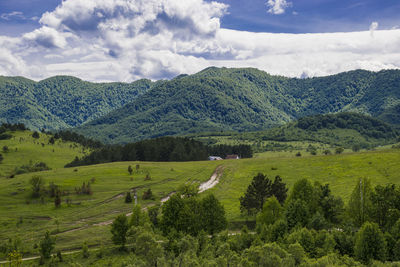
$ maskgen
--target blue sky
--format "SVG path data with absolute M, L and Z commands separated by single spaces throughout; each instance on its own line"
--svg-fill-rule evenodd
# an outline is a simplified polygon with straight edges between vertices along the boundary
M 71 75 L 92 81 L 131 81 L 142 78 L 157 79 L 168 79 L 183 73 L 192 74 L 210 66 L 227 67 L 254 67 L 273 74 L 291 77 L 306 77 L 323 76 L 356 69 L 378 71 L 384 69 L 400 69 L 400 0 L 180 0 L 0 0 L 0 75 L 13 76 L 23 76 L 37 80 L 56 75 Z
M 400 27 L 400 0 L 297 0 L 287 1 L 292 4 L 285 9 L 285 13 L 277 15 L 273 14 L 267 12 L 268 8 L 267 1 L 263 0 L 220 0 L 219 2 L 229 5 L 228 12 L 221 20 L 221 27 L 231 29 L 255 32 L 290 33 L 307 33 L 340 32 L 362 31 L 367 29 L 372 21 L 379 21 L 380 29 L 390 29 L 396 27 Z M 14 36 L 31 31 L 41 25 L 37 21 L 45 11 L 52 11 L 62 2 L 59 0 L 0 0 L 0 33 L 6 35 Z

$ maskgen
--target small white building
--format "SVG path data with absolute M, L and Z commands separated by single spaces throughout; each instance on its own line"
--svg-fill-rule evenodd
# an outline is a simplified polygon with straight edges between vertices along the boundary
M 210 156 L 207 158 L 211 161 L 216 160 L 222 160 L 222 158 L 218 156 Z

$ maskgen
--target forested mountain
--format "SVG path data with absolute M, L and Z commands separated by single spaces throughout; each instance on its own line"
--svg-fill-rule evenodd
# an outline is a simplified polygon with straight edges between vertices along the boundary
M 400 117 L 398 112 L 400 107 L 400 70 L 386 70 L 378 72 L 372 72 L 361 70 L 353 71 L 325 77 L 303 79 L 287 78 L 279 76 L 272 76 L 262 71 L 255 69 L 232 69 L 211 67 L 193 75 L 183 75 L 169 81 L 159 82 L 139 98 L 101 118 L 88 123 L 76 130 L 82 134 L 99 139 L 104 142 L 117 143 L 123 143 L 166 135 L 178 135 L 197 132 L 214 131 L 253 131 L 267 129 L 304 116 L 348 111 L 352 111 L 378 117 L 392 123 L 400 124 Z
M 281 141 L 285 142 L 292 141 L 305 141 L 318 142 L 335 146 L 358 149 L 363 148 L 370 148 L 381 145 L 393 144 L 400 141 L 400 131 L 393 126 L 378 119 L 358 113 L 344 112 L 340 113 L 306 116 L 281 126 L 262 131 L 239 133 L 227 133 L 231 140 L 237 140 L 237 142 L 245 142 L 257 144 L 261 141 Z M 208 144 L 218 143 L 218 135 L 223 136 L 224 133 L 203 133 L 199 134 L 191 134 L 187 137 L 203 140 Z M 269 150 L 274 149 L 268 146 L 264 150 Z M 278 150 L 285 147 L 278 147 L 274 148 Z
M 106 114 L 115 109 L 121 107 L 143 93 L 151 87 L 151 81 L 147 80 L 140 80 L 133 83 L 94 83 L 86 82 L 74 77 L 64 76 L 58 76 L 37 82 L 20 77 L 4 77 L 0 76 L 0 122 L 17 123 L 23 123 L 31 129 L 57 129 L 77 126 Z

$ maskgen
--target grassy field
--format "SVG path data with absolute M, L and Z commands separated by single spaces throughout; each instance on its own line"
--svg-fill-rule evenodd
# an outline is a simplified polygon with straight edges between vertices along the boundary
M 111 244 L 110 224 L 117 215 L 131 212 L 133 204 L 124 204 L 124 194 L 135 189 L 143 207 L 159 204 L 161 198 L 176 190 L 181 185 L 188 182 L 202 182 L 208 180 L 218 166 L 223 165 L 223 174 L 218 185 L 206 192 L 213 192 L 222 202 L 225 207 L 229 221 L 245 221 L 239 211 L 239 197 L 243 195 L 253 176 L 260 172 L 265 173 L 272 179 L 279 174 L 290 188 L 299 177 L 330 184 L 333 194 L 341 196 L 346 202 L 358 179 L 364 177 L 370 178 L 373 184 L 399 183 L 400 149 L 391 149 L 384 147 L 378 150 L 356 153 L 349 151 L 339 155 L 323 155 L 319 153 L 315 156 L 301 149 L 302 157 L 296 157 L 294 152 L 267 152 L 258 154 L 252 159 L 194 162 L 120 162 L 73 168 L 62 168 L 65 164 L 85 152 L 82 147 L 69 143 L 58 142 L 54 145 L 49 145 L 45 135 L 34 141 L 29 132 L 15 133 L 15 138 L 5 141 L 0 141 L 1 146 L 8 145 L 11 151 L 3 154 L 6 158 L 0 165 L 1 172 L 6 174 L 21 164 L 38 161 L 45 161 L 53 170 L 17 175 L 13 178 L 0 177 L 0 242 L 4 242 L 9 238 L 20 238 L 25 248 L 25 255 L 37 253 L 32 249 L 49 229 L 58 242 L 56 248 L 66 250 L 80 248 L 83 242 L 87 241 L 89 245 Z M 55 208 L 53 199 L 46 197 L 42 199 L 32 199 L 29 179 L 34 175 L 39 175 L 46 181 L 46 188 L 52 181 L 67 193 L 62 198 L 61 208 Z M 92 195 L 77 195 L 74 189 L 91 180 Z M 141 197 L 150 187 L 156 199 L 143 201 Z M 133 174 L 129 176 L 128 169 L 129 164 L 134 168 Z M 69 205 L 64 201 L 71 200 Z
M 10 133 L 14 136 L 9 140 L 0 140 L 0 153 L 3 155 L 4 159 L 0 166 L 0 177 L 9 176 L 15 168 L 24 165 L 31 163 L 45 162 L 51 169 L 59 168 L 63 168 L 65 164 L 70 162 L 77 156 L 81 156 L 89 151 L 77 144 L 70 142 L 64 142 L 60 140 L 56 140 L 54 144 L 48 144 L 51 136 L 40 133 L 40 137 L 36 139 L 32 137 L 32 132 L 28 131 L 19 131 Z M 3 146 L 7 146 L 9 150 L 8 152 L 3 152 Z

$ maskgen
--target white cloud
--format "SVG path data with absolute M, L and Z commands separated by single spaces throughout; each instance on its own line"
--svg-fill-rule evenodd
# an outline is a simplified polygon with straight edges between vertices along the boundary
M 370 31 L 371 38 L 372 37 L 374 37 L 374 32 L 378 29 L 379 25 L 378 22 L 372 22 L 369 29 Z
M 285 9 L 292 6 L 292 3 L 285 0 L 268 0 L 266 4 L 267 4 L 268 8 L 269 6 L 268 13 L 270 13 L 275 15 L 279 15 L 285 13 Z
M 286 34 L 256 33 L 224 29 L 220 27 L 220 20 L 227 11 L 227 6 L 220 3 L 197 0 L 176 1 L 172 0 L 66 0 L 52 12 L 45 13 L 40 20 L 41 27 L 18 38 L 0 37 L 0 75 L 23 75 L 36 80 L 55 75 L 71 75 L 93 81 L 130 81 L 142 78 L 158 79 L 169 78 L 184 73 L 192 74 L 209 66 L 242 67 L 255 67 L 271 73 L 293 77 L 305 77 L 327 75 L 359 68 L 374 70 L 390 68 L 400 68 L 400 30 L 377 31 L 377 27 L 370 27 L 375 37 L 371 40 L 371 31 L 343 33 L 309 34 Z
M 26 19 L 22 12 L 16 11 L 12 11 L 14 12 L 7 13 L 3 13 L 0 15 L 0 19 L 6 20 L 17 19 L 24 20 Z

